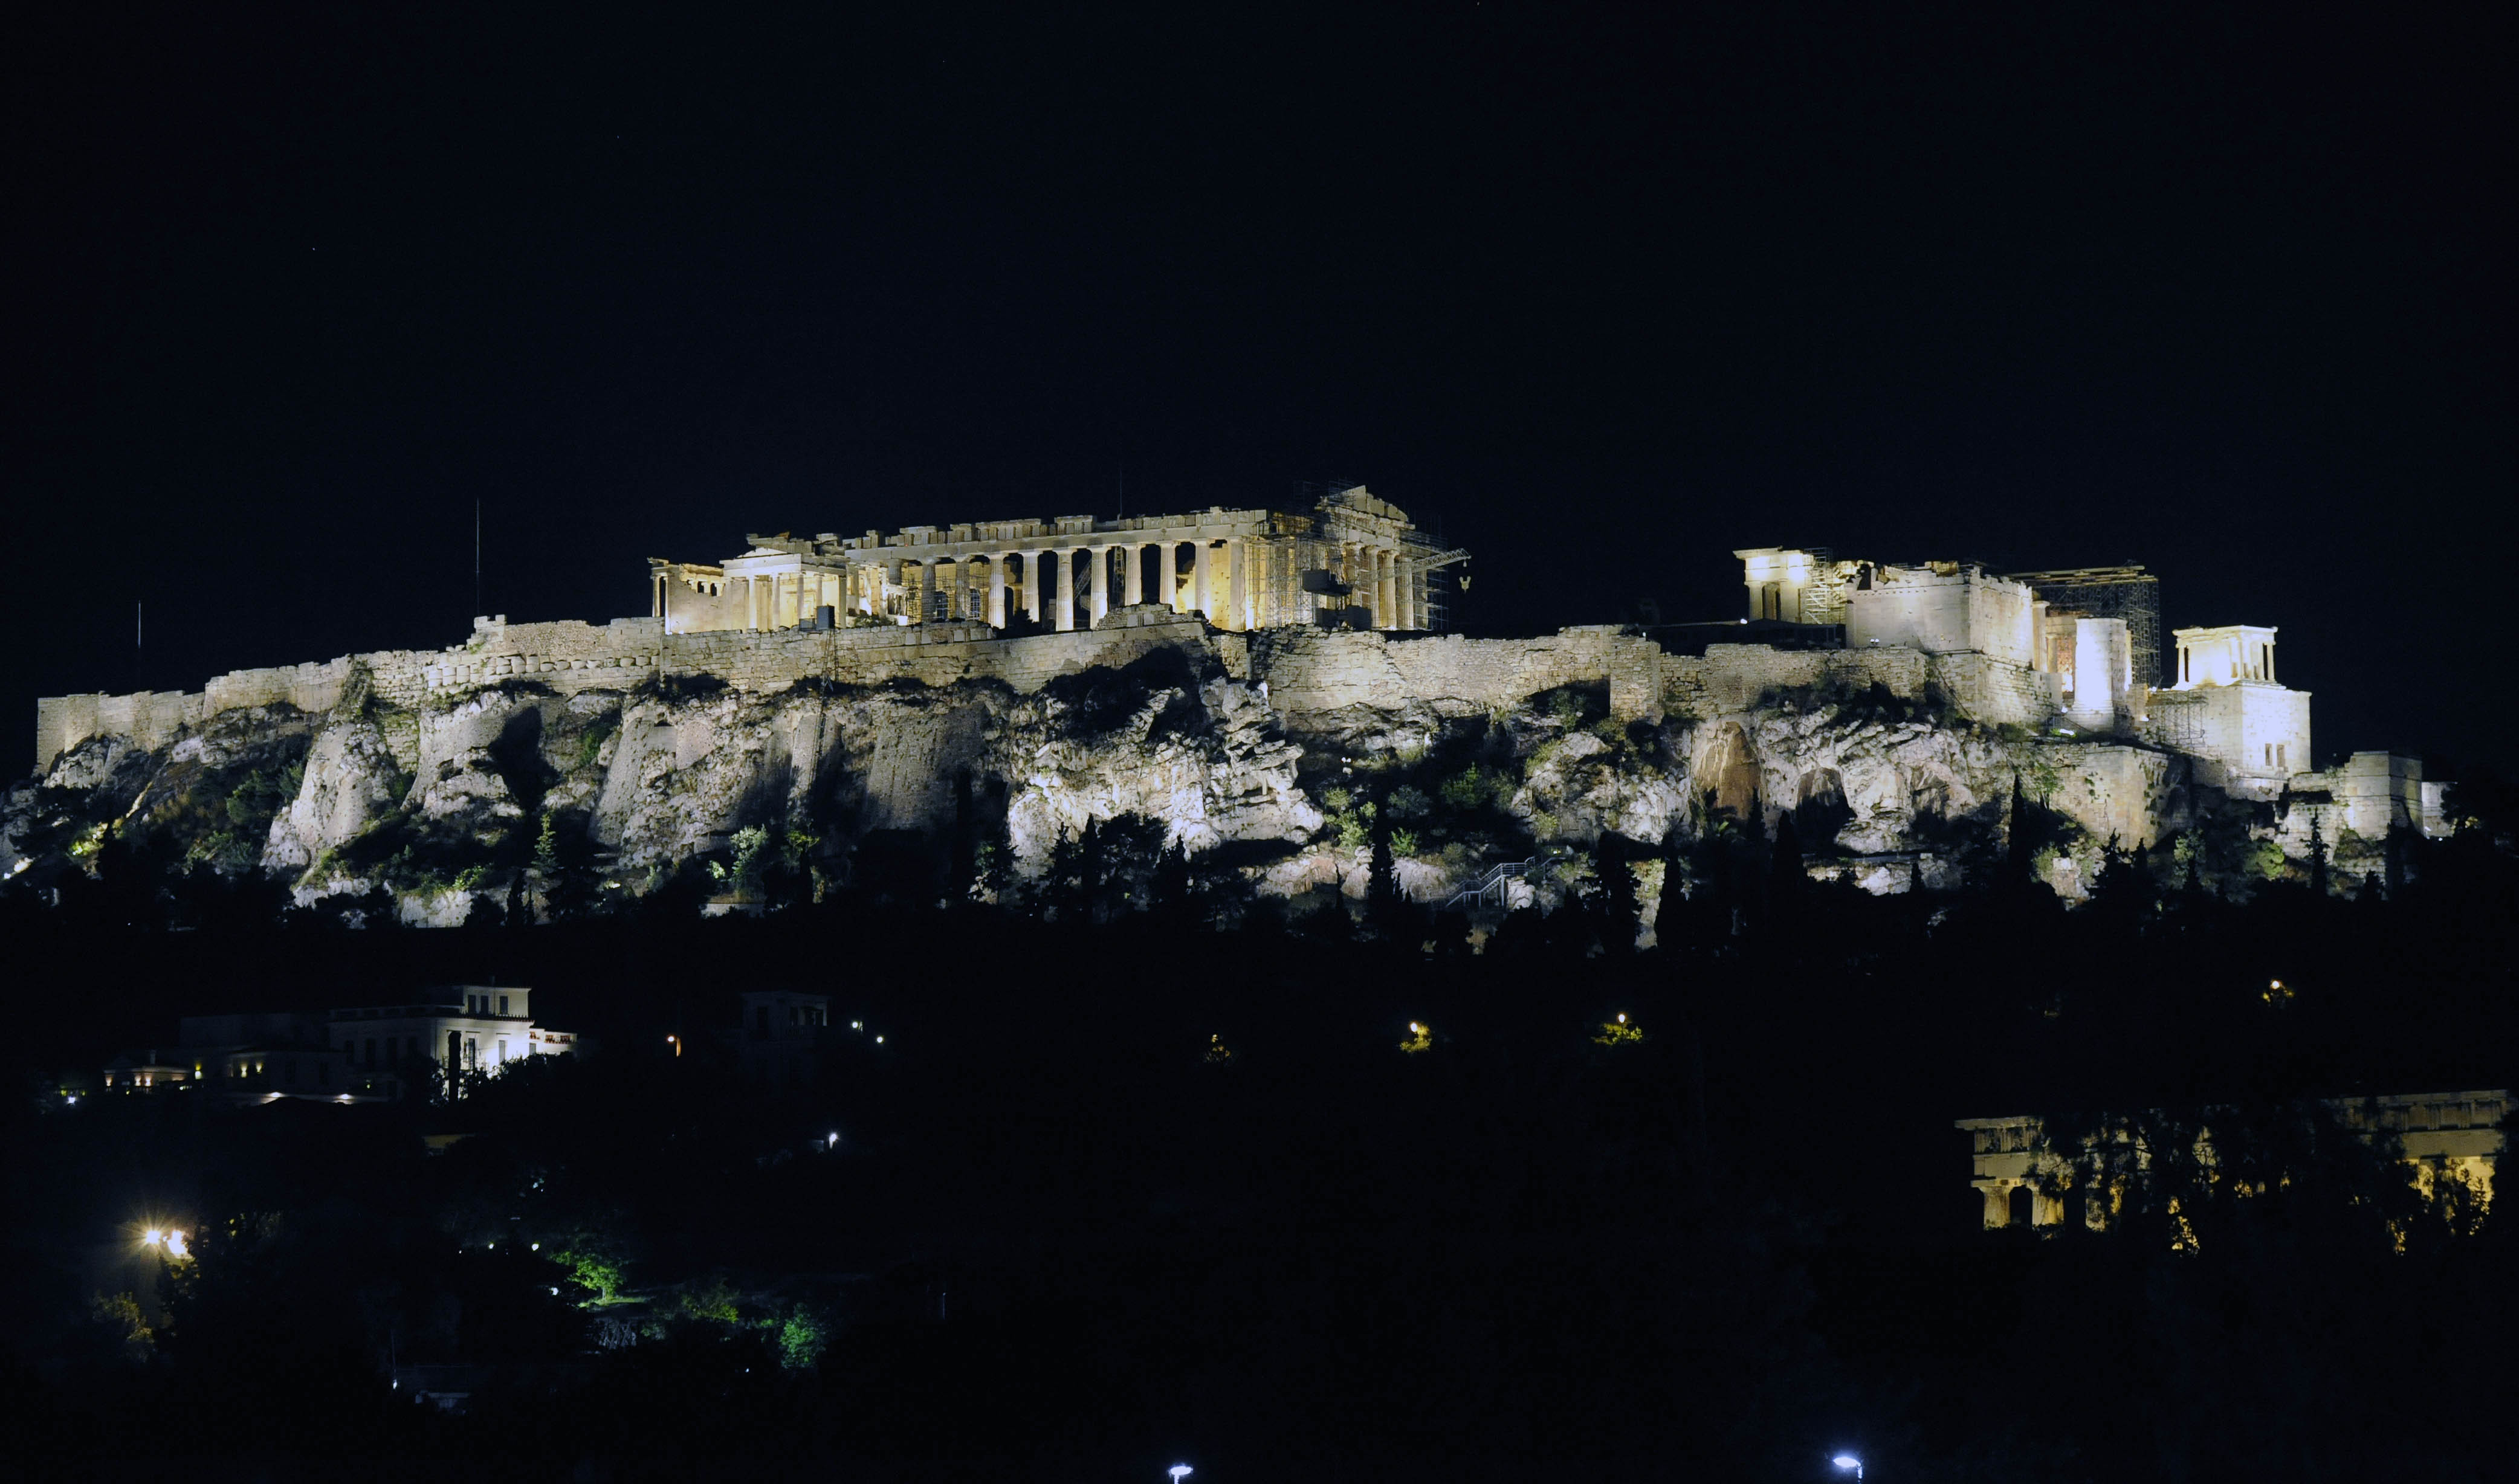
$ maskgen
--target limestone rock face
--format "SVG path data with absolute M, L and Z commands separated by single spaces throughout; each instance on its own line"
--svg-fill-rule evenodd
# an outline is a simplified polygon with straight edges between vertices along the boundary
M 633 895 L 728 853 L 736 833 L 760 826 L 811 857 L 816 881 L 846 878 L 853 851 L 877 832 L 995 842 L 1018 895 L 1088 825 L 1133 816 L 1161 823 L 1164 844 L 1199 856 L 1230 846 L 1238 879 L 1262 896 L 1362 897 L 1372 871 L 1357 820 L 1323 808 L 1417 789 L 1394 868 L 1405 895 L 1438 900 L 1496 863 L 1555 848 L 1568 859 L 1610 835 L 1649 848 L 1703 829 L 1708 809 L 1802 818 L 1806 854 L 1834 856 L 1861 883 L 1891 889 L 1878 858 L 1947 850 L 1956 832 L 2001 830 L 2013 778 L 2095 836 L 2143 844 L 2177 822 L 2181 785 L 2157 752 L 1976 726 L 1923 703 L 1750 693 L 1659 722 L 1610 720 L 1574 700 L 1575 640 L 1534 641 L 1529 696 L 1497 704 L 1457 675 L 1474 650 L 1449 641 L 1403 649 L 1365 634 L 1272 639 L 1242 652 L 1203 640 L 1156 643 L 1125 664 L 1049 677 L 1028 691 L 998 677 L 848 683 L 816 677 L 757 690 L 703 677 L 641 675 L 562 690 L 532 675 L 504 675 L 404 707 L 355 685 L 324 713 L 278 704 L 221 712 L 155 748 L 115 735 L 81 741 L 0 807 L 0 879 L 33 866 L 73 870 L 105 825 L 117 820 L 170 856 L 292 877 L 299 901 L 385 888 L 410 921 L 461 922 L 476 895 L 530 899 L 563 870 Z M 1432 800 L 1466 749 L 1477 752 L 1476 807 Z
M 307 755 L 300 793 L 271 823 L 262 855 L 263 870 L 270 873 L 302 872 L 320 857 L 352 841 L 400 804 L 405 779 L 376 724 L 363 719 L 327 726 L 317 733 Z

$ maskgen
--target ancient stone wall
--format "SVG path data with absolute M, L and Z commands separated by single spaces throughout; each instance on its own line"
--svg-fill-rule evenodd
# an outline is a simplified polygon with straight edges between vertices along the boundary
M 1928 657 L 1913 649 L 1884 647 L 1854 650 L 1786 650 L 1764 645 L 1708 644 L 1703 656 L 1663 655 L 1659 661 L 1663 705 L 1671 716 L 1699 720 L 1749 711 L 1770 693 L 1818 689 L 1866 690 L 1877 683 L 1902 699 L 1922 699 L 1929 670 Z
M 1265 682 L 1273 708 L 1294 720 L 1359 709 L 1421 708 L 1441 719 L 1484 714 L 1564 685 L 1606 685 L 1616 717 L 1703 719 L 1750 710 L 1771 692 L 1822 686 L 1860 690 L 1876 685 L 1916 700 L 1936 682 L 1964 714 L 1981 720 L 2036 722 L 2054 712 L 2053 679 L 1976 655 L 1928 656 L 1907 648 L 1790 651 L 1760 645 L 1710 645 L 1703 656 L 1666 655 L 1657 643 L 1609 626 L 1578 627 L 1525 640 L 1284 630 L 1246 635 L 1214 632 L 1197 617 L 1147 604 L 1113 611 L 1098 629 L 1008 638 L 978 622 L 848 629 L 669 633 L 656 618 L 512 625 L 482 620 L 468 643 L 436 651 L 380 651 L 308 665 L 235 672 L 213 678 L 199 695 L 70 696 L 38 703 L 37 768 L 91 734 L 126 734 L 155 748 L 220 712 L 284 703 L 311 713 L 331 710 L 358 685 L 406 710 L 510 680 L 530 679 L 562 694 L 629 688 L 652 675 L 712 677 L 746 692 L 775 691 L 809 678 L 870 686 L 904 678 L 933 685 L 995 678 L 1027 694 L 1058 676 L 1127 663 L 1162 645 L 1198 644 L 1215 655 L 1232 678 Z
M 1985 724 L 2042 726 L 2056 714 L 2060 701 L 2055 676 L 1972 652 L 1930 656 L 1930 673 L 1936 685 L 1962 715 Z
M 1355 707 L 1392 709 L 1417 702 L 1447 718 L 1480 714 L 1566 684 L 1602 684 L 1612 679 L 1612 646 L 1620 634 L 1613 626 L 1570 628 L 1556 634 L 1527 639 L 1473 639 L 1458 635 L 1390 636 L 1377 633 L 1333 633 L 1293 630 L 1265 632 L 1252 636 L 1252 674 L 1268 684 L 1271 704 L 1283 714 L 1332 713 Z

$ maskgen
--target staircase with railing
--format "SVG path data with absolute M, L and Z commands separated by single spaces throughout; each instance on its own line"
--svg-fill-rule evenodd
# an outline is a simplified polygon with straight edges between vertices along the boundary
M 1540 858 L 1535 856 L 1526 860 L 1500 863 L 1490 867 L 1479 877 L 1475 883 L 1446 899 L 1438 909 L 1443 911 L 1466 910 L 1491 897 L 1500 904 L 1507 899 L 1507 882 L 1525 879 Z

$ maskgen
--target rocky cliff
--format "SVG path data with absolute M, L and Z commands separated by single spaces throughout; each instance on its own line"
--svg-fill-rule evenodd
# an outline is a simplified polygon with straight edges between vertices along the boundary
M 1541 860 L 1523 891 L 1547 906 L 1580 885 L 1603 840 L 1624 840 L 1648 857 L 1730 819 L 1772 831 L 1790 814 L 1811 870 L 1881 892 L 1951 886 L 2003 836 L 2016 777 L 2055 822 L 2041 866 L 2068 894 L 2096 864 L 2099 841 L 2152 847 L 2198 819 L 2198 793 L 2173 754 L 1980 723 L 1935 692 L 1922 663 L 1855 675 L 1803 666 L 1799 684 L 1715 685 L 1673 665 L 1658 719 L 1611 714 L 1611 637 L 1584 631 L 1524 644 L 1349 634 L 1244 640 L 1192 625 L 1023 685 L 991 673 L 858 681 L 814 675 L 761 686 L 667 668 L 572 674 L 566 686 L 529 673 L 439 685 L 418 699 L 362 682 L 354 663 L 325 710 L 276 702 L 199 714 L 164 736 L 88 735 L 10 793 L 0 820 L 0 870 L 19 890 L 54 891 L 69 872 L 94 873 L 110 841 L 164 878 L 263 876 L 285 882 L 297 903 L 450 924 L 487 906 L 546 916 L 619 907 L 674 887 L 741 911 L 845 888 L 1041 902 L 1098 871 L 1123 901 L 1141 895 L 1164 858 L 1186 859 L 1218 899 L 1289 898 L 1302 907 L 1365 894 L 1377 841 L 1407 895 L 1442 899 L 1499 861 Z

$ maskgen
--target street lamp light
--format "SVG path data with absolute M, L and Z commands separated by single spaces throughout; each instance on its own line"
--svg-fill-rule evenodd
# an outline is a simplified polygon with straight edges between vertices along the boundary
M 1195 1471 L 1193 1467 L 1185 1463 L 1175 1463 L 1169 1468 L 1168 1472 L 1175 1484 Z
M 1834 1466 L 1840 1471 L 1851 1470 L 1859 1482 L 1863 1477 L 1863 1462 L 1857 1456 L 1842 1453 L 1834 1457 L 1831 1461 Z

